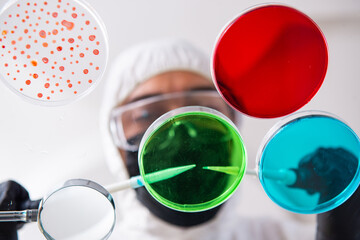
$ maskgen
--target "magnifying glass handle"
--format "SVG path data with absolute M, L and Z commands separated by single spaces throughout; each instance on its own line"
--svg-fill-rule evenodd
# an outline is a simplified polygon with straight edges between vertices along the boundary
M 35 222 L 37 221 L 38 211 L 37 209 L 27 209 L 29 210 L 17 211 L 0 211 L 0 222 L 15 222 L 19 221 L 24 222 Z

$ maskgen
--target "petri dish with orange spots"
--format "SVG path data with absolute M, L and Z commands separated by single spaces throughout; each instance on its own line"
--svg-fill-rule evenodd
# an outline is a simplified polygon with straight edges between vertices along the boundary
M 212 58 L 212 75 L 216 87 L 227 103 L 235 109 L 249 116 L 261 118 L 272 118 L 284 116 L 299 109 L 312 99 L 321 86 L 326 74 L 328 62 L 328 53 L 326 39 L 317 24 L 309 17 L 298 10 L 291 7 L 279 4 L 266 4 L 254 7 L 242 13 L 226 25 L 216 41 Z
M 67 104 L 84 96 L 93 90 L 103 76 L 108 61 L 108 41 L 105 26 L 96 12 L 83 0 L 47 0 L 41 1 L 35 0 L 9 1 L 0 12 L 0 78 L 12 91 L 26 100 L 41 105 L 54 106 Z

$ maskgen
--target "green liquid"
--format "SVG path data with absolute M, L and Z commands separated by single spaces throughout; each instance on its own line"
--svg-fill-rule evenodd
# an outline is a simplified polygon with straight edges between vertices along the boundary
M 145 185 L 150 194 L 163 204 L 171 208 L 182 211 L 190 212 L 203 211 L 214 207 L 220 204 L 224 201 L 234 192 L 241 180 L 245 171 L 246 165 L 246 160 L 245 149 L 241 138 L 236 129 L 226 121 L 218 116 L 202 112 L 192 112 L 180 114 L 170 118 L 151 133 L 140 152 L 140 172 L 144 179 Z M 147 174 L 152 174 L 158 171 L 192 165 L 196 165 L 173 177 L 154 182 L 147 178 Z

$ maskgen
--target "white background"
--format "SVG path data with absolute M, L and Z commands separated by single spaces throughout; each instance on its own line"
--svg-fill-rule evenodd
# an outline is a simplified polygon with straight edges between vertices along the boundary
M 0 181 L 11 179 L 17 180 L 29 190 L 32 198 L 39 198 L 65 180 L 72 178 L 85 178 L 94 180 L 105 185 L 113 181 L 105 163 L 101 143 L 99 127 L 99 112 L 102 96 L 102 89 L 107 76 L 107 71 L 100 85 L 90 94 L 79 101 L 60 107 L 42 107 L 25 102 L 0 83 Z M 131 45 L 147 40 L 165 37 L 179 37 L 188 39 L 210 55 L 216 38 L 223 26 L 244 10 L 263 1 L 235 0 L 130 0 L 88 0 L 102 18 L 108 31 L 110 50 L 110 63 L 119 52 Z M 326 78 L 319 92 L 302 110 L 321 110 L 330 112 L 339 116 L 348 123 L 359 136 L 360 133 L 360 0 L 294 0 L 292 1 L 279 1 L 294 7 L 310 16 L 320 27 L 327 38 L 329 51 L 329 64 Z M 279 208 L 266 197 L 257 180 L 247 176 L 243 185 L 243 206 L 244 215 L 263 215 L 287 217 L 287 212 Z M 266 133 L 279 119 L 258 119 L 243 117 L 240 129 L 248 151 L 249 168 L 254 167 L 256 154 L 262 139 Z M 42 239 L 35 224 L 30 224 L 20 231 L 20 239 Z M 0 8 L 6 1 L 0 0 Z

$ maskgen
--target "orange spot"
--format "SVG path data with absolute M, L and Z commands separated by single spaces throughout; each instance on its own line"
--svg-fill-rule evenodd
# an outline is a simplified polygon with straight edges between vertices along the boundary
M 56 40 L 52 40 L 52 43 L 56 43 Z
M 68 41 L 70 43 L 74 43 L 74 39 L 73 38 L 69 38 Z
M 21 54 L 24 54 L 26 52 L 22 51 L 21 50 Z
M 45 1 L 44 4 L 45 5 L 49 4 Z
M 7 30 L 3 30 L 2 33 L 2 35 L 6 35 L 8 33 Z
M 83 55 L 85 54 L 81 53 L 78 55 L 82 58 L 85 56 Z
M 99 54 L 99 50 L 96 49 L 93 51 L 94 55 L 98 55 Z
M 89 38 L 90 41 L 94 41 L 96 37 L 95 35 L 90 35 Z
M 81 84 L 81 81 L 78 81 L 78 84 Z
M 71 88 L 72 88 L 72 84 L 68 84 L 68 87 Z
M 52 95 L 54 92 L 54 90 L 51 90 Z
M 55 19 L 58 15 L 58 13 L 57 12 L 53 12 L 52 15 Z
M 13 56 L 13 60 L 16 60 L 18 58 L 15 56 Z
M 58 46 L 57 49 L 58 51 L 62 51 L 62 47 L 60 46 Z
M 20 88 L 20 91 L 23 91 L 23 88 Z
M 29 84 L 30 86 L 31 82 L 30 80 L 26 80 L 25 82 L 28 86 Z
M 32 57 L 29 55 L 27 55 L 27 59 L 30 59 Z
M 58 30 L 55 29 L 52 31 L 53 35 L 57 35 L 58 34 Z
M 48 63 L 49 59 L 48 61 L 48 58 L 44 57 L 43 59 L 42 57 L 42 60 L 45 64 Z
M 36 74 L 33 74 L 33 78 L 36 79 L 38 78 L 38 74 L 34 73 Z
M 74 94 L 77 94 L 77 91 L 74 91 Z
M 70 21 L 63 20 L 61 23 L 63 26 L 67 28 L 67 30 L 72 30 L 74 27 L 74 23 L 72 22 L 68 22 Z
M 44 87 L 47 88 L 49 88 L 50 84 L 49 83 L 45 83 Z
M 77 18 L 77 15 L 78 14 L 74 13 L 71 15 L 73 18 Z
M 48 47 L 48 43 L 44 42 L 43 45 L 43 47 Z
M 47 99 L 50 100 L 50 97 L 48 95 Z
M 15 45 L 16 43 L 15 39 L 14 41 L 13 39 L 11 42 L 12 45 Z
M 23 39 L 24 38 L 20 37 L 19 36 L 18 41 L 22 41 Z
M 63 92 L 63 90 L 61 89 L 58 91 Z
M 40 37 L 42 38 L 46 38 L 46 32 L 43 30 L 42 29 L 39 33 Z
M 64 67 L 62 66 L 60 66 L 59 69 L 60 71 L 64 71 Z
M 50 51 L 51 54 L 54 54 L 54 51 Z
M 91 24 L 90 23 L 90 21 L 88 20 L 84 23 L 87 25 Z
M 99 67 L 96 67 L 96 70 L 99 70 Z
M 41 97 L 42 99 L 43 95 L 42 93 L 38 93 L 37 97 L 38 96 L 40 99 Z
M 74 11 L 77 9 L 74 7 L 71 9 Z
M 37 66 L 37 61 L 33 60 L 32 59 L 31 63 L 33 66 Z
M 89 83 L 92 83 L 92 80 L 88 80 Z
M 3 65 L 6 67 L 8 67 L 8 64 L 6 63 Z
M 67 80 L 67 83 L 70 83 L 70 80 Z

